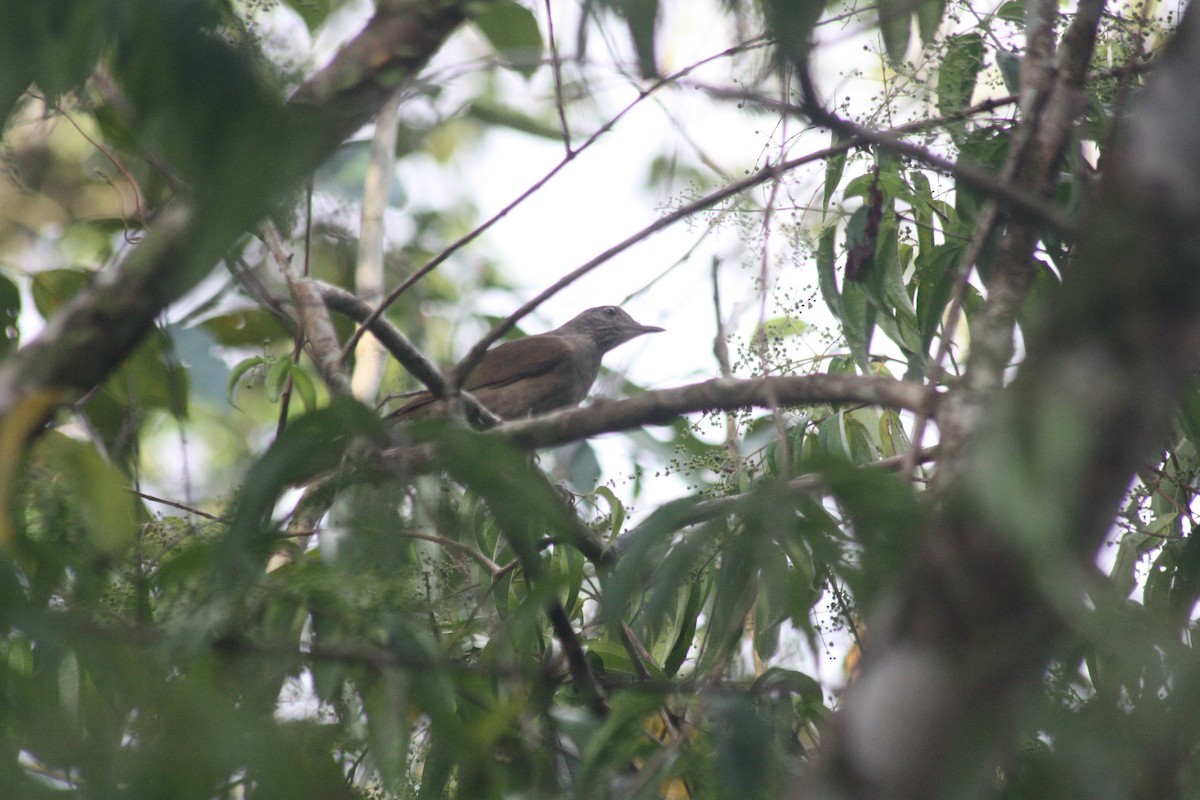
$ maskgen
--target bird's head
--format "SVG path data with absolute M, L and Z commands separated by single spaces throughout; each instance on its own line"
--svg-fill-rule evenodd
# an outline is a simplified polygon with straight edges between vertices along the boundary
M 562 326 L 562 331 L 590 336 L 602 352 L 606 352 L 636 337 L 647 333 L 662 332 L 664 328 L 639 324 L 628 313 L 616 306 L 600 306 L 586 310 Z

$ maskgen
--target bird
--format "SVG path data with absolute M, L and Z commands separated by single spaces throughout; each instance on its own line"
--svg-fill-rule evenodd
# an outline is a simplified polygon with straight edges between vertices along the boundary
M 607 352 L 641 335 L 665 331 L 660 327 L 640 324 L 618 306 L 607 305 L 587 309 L 560 327 L 547 332 L 505 342 L 487 351 L 463 382 L 462 389 L 469 392 L 500 419 L 507 421 L 578 405 L 587 395 L 598 375 L 602 359 Z M 445 414 L 445 403 L 426 390 L 389 415 L 393 419 L 405 420 Z

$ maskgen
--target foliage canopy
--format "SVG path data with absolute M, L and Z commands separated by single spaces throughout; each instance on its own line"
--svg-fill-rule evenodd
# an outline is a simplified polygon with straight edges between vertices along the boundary
M 725 33 L 718 51 L 679 68 L 667 58 L 691 6 L 650 1 L 379 0 L 371 15 L 334 0 L 9 3 L 0 28 L 0 118 L 5 119 L 0 223 L 0 793 L 7 797 L 1074 797 L 1195 796 L 1200 723 L 1192 634 L 1200 577 L 1192 504 L 1200 472 L 1200 326 L 1199 21 L 1147 4 L 925 1 L 915 3 L 725 2 L 705 9 Z M 455 419 L 395 428 L 379 412 L 396 393 L 425 387 L 442 394 L 466 371 L 433 366 L 465 352 L 468 363 L 553 295 L 667 229 L 688 242 L 678 262 L 629 286 L 663 324 L 690 330 L 716 312 L 715 361 L 699 384 L 639 386 L 611 372 L 605 386 L 631 397 L 481 431 Z M 648 158 L 650 187 L 667 201 L 643 227 L 520 305 L 510 262 L 477 254 L 479 238 L 647 110 L 659 108 L 678 130 Z M 464 179 L 499 134 L 555 143 L 563 156 L 510 205 L 485 218 L 468 185 L 446 193 L 397 177 L 397 164 Z M 731 175 L 699 140 L 708 119 L 757 125 L 753 166 Z M 709 307 L 682 307 L 671 293 L 681 282 L 712 287 Z M 623 431 L 630 467 L 588 437 Z M 359 31 L 334 48 L 325 42 L 350 19 Z M 685 96 L 703 97 L 703 113 L 674 114 Z M 846 676 L 822 665 L 852 649 Z M 498 297 L 515 315 L 489 317 Z

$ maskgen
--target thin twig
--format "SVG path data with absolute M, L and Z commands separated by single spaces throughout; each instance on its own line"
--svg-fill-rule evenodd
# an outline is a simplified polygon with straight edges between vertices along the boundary
M 130 493 L 145 500 L 175 508 L 209 520 L 228 524 L 229 520 L 227 518 L 205 512 L 194 507 L 181 503 L 152 495 L 136 489 L 129 489 Z
M 555 87 L 556 106 L 558 113 L 561 127 L 566 158 L 570 159 L 573 154 L 570 133 L 565 111 L 565 105 L 561 69 L 561 62 L 557 46 L 551 0 L 545 0 L 549 44 L 551 52 L 551 64 Z

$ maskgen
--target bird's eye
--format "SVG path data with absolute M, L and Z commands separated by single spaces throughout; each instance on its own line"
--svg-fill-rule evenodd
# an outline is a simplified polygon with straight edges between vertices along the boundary
M 618 310 L 614 307 L 610 306 L 603 309 L 603 313 L 607 316 L 614 316 Z

